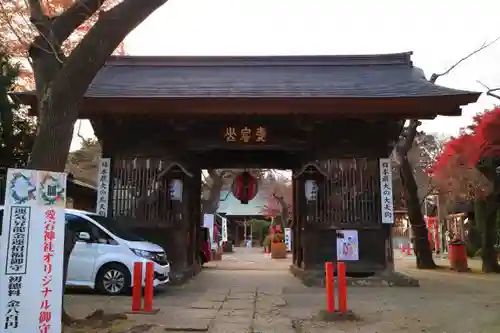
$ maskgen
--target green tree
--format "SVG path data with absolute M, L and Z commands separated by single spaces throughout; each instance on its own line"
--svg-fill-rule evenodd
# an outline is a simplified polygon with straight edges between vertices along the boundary
M 11 58 L 3 54 L 0 54 L 0 162 L 0 185 L 5 181 L 6 171 L 8 167 L 22 167 L 26 165 L 32 148 L 36 126 L 33 120 L 28 117 L 26 111 L 21 109 L 9 95 L 14 88 L 19 72 L 17 66 L 12 64 Z M 0 203 L 3 202 L 4 192 L 4 186 L 0 186 Z

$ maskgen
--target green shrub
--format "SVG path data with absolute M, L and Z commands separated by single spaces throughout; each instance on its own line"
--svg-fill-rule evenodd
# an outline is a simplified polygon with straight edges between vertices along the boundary
M 477 252 L 481 250 L 477 248 L 476 247 L 470 244 L 467 244 L 466 247 L 466 252 L 468 257 L 471 258 L 477 256 Z
M 475 253 L 475 257 L 481 257 L 482 253 L 482 248 L 479 248 Z M 500 254 L 500 246 L 497 245 L 493 248 L 495 248 L 495 252 L 497 255 Z

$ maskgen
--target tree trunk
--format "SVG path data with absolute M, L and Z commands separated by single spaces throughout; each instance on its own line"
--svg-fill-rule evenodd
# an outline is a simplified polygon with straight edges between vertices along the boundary
M 209 198 L 203 201 L 203 205 L 202 210 L 203 214 L 215 214 L 219 206 L 220 199 L 220 195 L 223 185 L 223 179 L 222 171 L 218 171 L 211 168 L 208 172 L 212 182 L 209 192 Z
M 497 236 L 496 231 L 496 224 L 498 205 L 497 201 L 498 191 L 494 191 L 486 198 L 485 205 L 485 210 L 484 219 L 481 224 L 482 230 L 482 249 L 481 253 L 482 263 L 482 271 L 485 273 L 500 273 L 500 266 L 498 263 L 497 254 L 495 250 L 496 240 Z
M 42 122 L 39 123 L 37 136 L 27 168 L 31 169 L 61 172 L 65 171 L 66 160 L 73 132 L 73 123 L 68 123 L 68 117 L 56 116 L 58 114 L 64 114 L 67 109 L 64 105 L 60 105 L 49 101 L 45 101 L 40 109 L 40 113 L 45 115 Z M 75 234 L 65 227 L 64 255 L 63 259 L 64 263 L 63 268 L 63 283 L 61 287 L 63 288 L 62 313 L 62 321 L 64 325 L 69 325 L 75 321 L 66 311 L 64 307 L 64 290 L 66 283 L 67 273 L 70 256 L 75 244 L 76 240 Z M 77 114 L 77 106 L 73 105 L 74 109 L 69 111 Z M 58 141 L 53 138 L 63 138 Z
M 39 123 L 37 134 L 28 167 L 34 169 L 60 172 L 64 172 L 73 133 L 74 121 L 78 113 L 79 105 L 62 105 L 56 99 L 48 95 L 40 110 L 43 115 L 43 121 Z
M 289 222 L 288 224 L 289 218 L 289 209 L 288 205 L 284 199 L 284 197 L 283 196 L 279 197 L 275 195 L 277 194 L 273 194 L 274 198 L 277 200 L 280 205 L 281 209 L 281 217 L 282 223 L 284 227 L 289 227 Z
M 408 213 L 414 239 L 414 243 L 417 260 L 417 267 L 421 269 L 432 269 L 437 268 L 433 258 L 428 239 L 428 232 L 421 209 L 418 194 L 418 187 L 414 178 L 410 162 L 405 154 L 400 154 L 400 174 L 403 185 L 405 189 L 405 199 L 408 209 Z
M 492 190 L 482 203 L 484 208 L 481 215 L 482 219 L 480 220 L 482 233 L 482 249 L 481 253 L 482 261 L 482 271 L 486 273 L 500 273 L 500 267 L 495 249 L 497 238 L 496 230 L 497 228 L 497 219 L 500 203 L 500 175 L 497 170 L 500 168 L 500 158 L 492 157 L 483 157 L 476 166 L 476 169 L 484 175 L 492 184 Z

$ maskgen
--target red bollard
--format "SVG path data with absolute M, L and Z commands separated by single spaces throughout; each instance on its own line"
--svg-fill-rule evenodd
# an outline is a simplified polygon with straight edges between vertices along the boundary
M 339 307 L 339 311 L 342 312 L 347 312 L 347 291 L 346 274 L 346 270 L 345 263 L 343 262 L 338 262 L 338 272 L 337 277 L 338 281 L 338 285 Z
M 335 311 L 334 290 L 334 285 L 333 281 L 334 273 L 334 266 L 332 262 L 325 262 L 325 276 L 326 298 L 326 308 L 327 312 L 333 312 Z
M 153 294 L 154 288 L 153 284 L 154 278 L 154 263 L 150 261 L 146 263 L 146 275 L 145 279 L 144 300 L 144 311 L 148 312 L 153 311 Z
M 135 262 L 134 265 L 133 279 L 132 300 L 132 312 L 136 312 L 141 310 L 142 302 L 142 262 Z
M 406 249 L 406 253 L 409 257 L 411 254 L 411 246 L 408 246 Z
M 403 253 L 404 255 L 405 251 L 405 247 L 402 243 L 401 246 L 401 253 Z

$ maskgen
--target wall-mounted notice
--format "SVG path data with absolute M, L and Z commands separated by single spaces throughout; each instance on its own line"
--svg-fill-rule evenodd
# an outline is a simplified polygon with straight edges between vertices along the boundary
M 61 320 L 64 238 L 65 221 L 64 210 L 66 202 L 66 174 L 33 170 L 17 169 L 8 169 L 7 182 L 0 248 L 0 253 L 6 254 L 0 258 L 0 333 L 27 333 L 32 332 L 61 333 Z
M 337 261 L 359 261 L 359 249 L 358 230 L 337 230 Z
M 392 175 L 391 162 L 389 158 L 382 158 L 379 163 L 380 173 L 381 210 L 382 223 L 387 224 L 394 224 L 393 200 L 392 179 Z
M 97 183 L 98 188 L 97 195 L 96 213 L 102 216 L 107 216 L 108 212 L 109 193 L 110 189 L 111 165 L 111 158 L 101 158 L 99 162 L 98 174 Z

